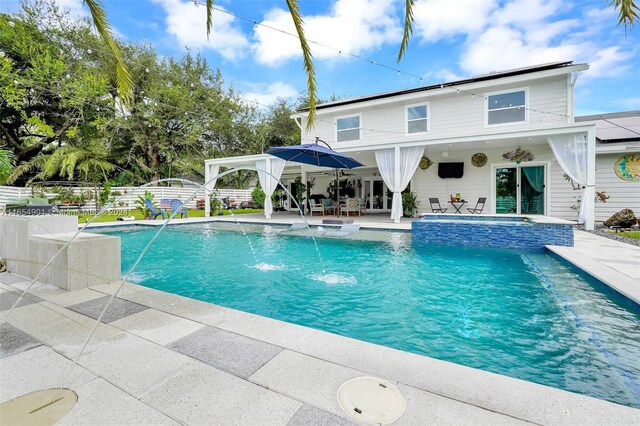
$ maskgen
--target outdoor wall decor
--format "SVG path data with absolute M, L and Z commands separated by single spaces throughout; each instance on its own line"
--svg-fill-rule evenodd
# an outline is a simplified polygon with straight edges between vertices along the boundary
M 433 163 L 427 156 L 423 156 L 419 164 L 420 169 L 425 170 L 429 168 Z
M 534 158 L 533 154 L 527 150 L 523 150 L 519 147 L 515 151 L 511 151 L 502 155 L 503 159 L 510 161 L 514 161 L 518 164 L 525 162 L 532 161 Z
M 630 181 L 636 181 L 640 180 L 640 154 L 632 154 L 623 156 L 617 160 L 614 166 L 614 170 L 616 174 L 620 179 Z
M 471 161 L 472 165 L 476 167 L 483 167 L 487 162 L 487 156 L 483 153 L 477 153 L 472 156 Z

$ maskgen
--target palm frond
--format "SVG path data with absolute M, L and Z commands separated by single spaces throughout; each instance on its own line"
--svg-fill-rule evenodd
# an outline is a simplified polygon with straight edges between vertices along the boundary
M 212 17 L 214 4 L 214 0 L 207 0 L 206 2 L 207 18 L 206 24 L 207 30 L 207 37 L 208 39 L 211 31 L 212 23 Z
M 315 73 L 315 69 L 313 61 L 313 56 L 305 36 L 303 25 L 304 23 L 302 18 L 297 0 L 286 0 L 298 37 L 300 41 L 303 57 L 304 68 L 307 75 L 307 88 L 309 99 L 309 113 L 307 119 L 306 129 L 309 130 L 312 128 L 315 121 L 316 114 L 317 92 Z
M 638 11 L 639 9 L 634 0 L 608 0 L 609 6 L 613 6 L 618 12 L 619 18 L 618 25 L 623 24 L 625 28 L 634 26 L 635 22 L 638 18 Z
M 404 24 L 403 37 L 399 51 L 397 59 L 398 63 L 402 59 L 408 46 L 411 36 L 413 32 L 414 16 L 413 14 L 414 0 L 405 0 L 405 17 Z
M 100 36 L 114 56 L 116 60 L 116 80 L 120 98 L 126 107 L 129 107 L 133 98 L 133 80 L 124 62 L 120 49 L 113 38 L 111 27 L 107 19 L 101 0 L 83 0 L 89 9 L 94 25 Z

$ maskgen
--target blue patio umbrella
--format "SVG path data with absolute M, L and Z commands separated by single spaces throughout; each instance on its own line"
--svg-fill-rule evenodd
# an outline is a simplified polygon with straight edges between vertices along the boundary
M 330 167 L 335 169 L 336 173 L 336 188 L 337 200 L 339 200 L 339 169 L 347 168 L 348 169 L 364 166 L 363 164 L 352 158 L 336 151 L 332 150 L 327 143 L 316 137 L 316 143 L 299 145 L 272 147 L 267 150 L 267 153 L 288 161 L 292 161 L 306 164 L 310 164 L 321 167 Z M 318 144 L 320 142 L 326 144 L 326 147 Z

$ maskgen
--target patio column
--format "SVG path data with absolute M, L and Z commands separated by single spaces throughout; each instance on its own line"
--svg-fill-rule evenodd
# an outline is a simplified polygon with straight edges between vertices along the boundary
M 307 170 L 303 167 L 301 169 L 301 180 L 302 184 L 306 187 L 308 180 L 307 174 Z M 300 206 L 304 206 L 305 214 L 307 216 L 308 212 L 306 208 L 307 194 L 307 187 L 303 193 L 303 200 Z
M 586 204 L 584 213 L 585 217 L 585 223 L 584 225 L 586 230 L 593 230 L 595 226 L 595 192 L 596 152 L 596 131 L 595 126 L 588 130 L 587 135 L 587 182 L 584 194 Z
M 209 217 L 211 212 L 210 205 L 210 196 L 214 189 L 217 179 L 217 175 L 219 174 L 219 170 L 220 166 L 211 164 L 209 165 L 205 165 L 205 207 L 205 217 Z

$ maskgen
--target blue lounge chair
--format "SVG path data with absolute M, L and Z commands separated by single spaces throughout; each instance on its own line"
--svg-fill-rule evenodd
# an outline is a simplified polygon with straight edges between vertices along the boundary
M 146 198 L 145 200 L 145 204 L 148 209 L 149 209 L 150 213 L 150 219 L 154 219 L 158 217 L 159 216 L 161 216 L 164 221 L 165 218 L 165 212 L 168 216 L 168 211 L 165 211 L 167 210 L 161 208 L 159 209 L 154 206 L 150 199 Z
M 188 216 L 188 211 L 186 207 L 179 199 L 172 199 L 170 202 L 171 212 L 176 215 L 174 217 L 178 216 L 187 218 Z

